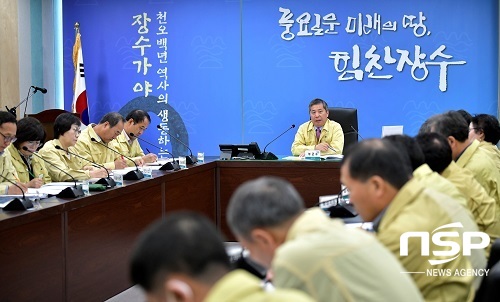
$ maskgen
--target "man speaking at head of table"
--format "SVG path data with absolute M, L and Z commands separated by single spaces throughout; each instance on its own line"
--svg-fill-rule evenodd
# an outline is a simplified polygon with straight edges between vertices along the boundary
M 295 156 L 303 156 L 306 150 L 321 150 L 321 155 L 334 154 L 342 154 L 344 143 L 344 135 L 341 125 L 329 119 L 328 118 L 329 112 L 327 103 L 323 100 L 318 98 L 311 101 L 309 105 L 309 109 L 310 121 L 303 123 L 298 129 L 291 147 L 292 154 Z

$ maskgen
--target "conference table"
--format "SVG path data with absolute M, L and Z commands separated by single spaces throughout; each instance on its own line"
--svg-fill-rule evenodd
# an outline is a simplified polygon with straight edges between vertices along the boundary
M 235 240 L 226 223 L 225 213 L 232 193 L 244 181 L 267 175 L 282 177 L 292 183 L 304 199 L 307 207 L 317 206 L 319 196 L 335 194 L 340 190 L 340 163 L 332 161 L 299 161 L 219 160 L 207 158 L 205 163 L 197 163 L 178 171 L 154 171 L 153 178 L 134 181 L 125 181 L 123 187 L 110 188 L 102 192 L 91 192 L 90 196 L 68 199 L 52 197 L 41 200 L 39 209 L 17 212 L 0 211 L 0 301 L 103 301 L 119 293 L 133 285 L 129 279 L 128 262 L 135 241 L 142 230 L 154 221 L 174 211 L 189 210 L 202 213 L 211 219 L 228 241 Z

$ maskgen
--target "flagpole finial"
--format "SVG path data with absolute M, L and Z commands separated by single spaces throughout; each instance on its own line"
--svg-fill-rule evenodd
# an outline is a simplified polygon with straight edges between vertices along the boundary
M 80 32 L 80 23 L 78 22 L 76 22 L 74 26 L 74 28 L 77 34 L 78 33 Z

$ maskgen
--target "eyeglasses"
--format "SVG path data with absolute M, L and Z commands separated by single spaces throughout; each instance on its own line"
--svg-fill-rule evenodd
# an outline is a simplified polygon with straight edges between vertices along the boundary
M 17 139 L 15 136 L 6 136 L 2 133 L 0 131 L 0 133 L 3 137 L 5 142 L 9 143 L 8 142 L 14 143 Z
M 29 145 L 34 147 L 37 146 L 38 146 L 42 143 L 39 141 L 28 141 L 26 142 L 28 146 Z

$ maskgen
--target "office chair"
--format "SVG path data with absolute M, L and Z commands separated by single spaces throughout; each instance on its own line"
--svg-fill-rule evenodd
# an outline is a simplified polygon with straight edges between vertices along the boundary
M 487 269 L 491 269 L 494 265 L 500 261 L 500 238 L 497 238 L 492 245 L 490 252 L 490 255 L 488 260 Z
M 358 124 L 357 109 L 353 108 L 329 107 L 329 119 L 334 121 L 340 124 L 342 128 L 344 135 L 344 143 L 343 154 L 345 155 L 346 150 L 348 146 L 358 142 Z
M 53 139 L 54 139 L 54 132 L 53 127 L 55 120 L 57 116 L 63 113 L 69 112 L 61 109 L 48 109 L 35 114 L 28 114 L 27 116 L 35 118 L 39 120 L 42 124 L 46 133 L 46 136 L 45 141 L 49 141 Z M 78 118 L 80 119 L 80 114 L 78 113 L 71 113 L 74 115 Z
M 476 295 L 474 302 L 498 302 L 498 298 L 500 297 L 500 262 L 498 262 L 489 270 L 488 276 L 484 276 L 482 281 L 481 286 Z
M 500 238 L 497 238 L 493 244 L 490 253 L 490 257 L 488 261 L 487 268 L 489 271 L 488 276 L 484 276 L 479 289 L 478 290 L 475 297 L 474 302 L 489 302 L 498 301 L 498 297 L 500 297 Z

